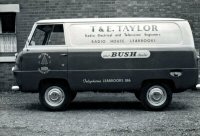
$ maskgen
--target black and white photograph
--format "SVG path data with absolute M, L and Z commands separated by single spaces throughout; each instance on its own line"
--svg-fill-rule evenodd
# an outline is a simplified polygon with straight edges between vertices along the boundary
M 200 34 L 200 0 L 103 0 L 0 0 L 0 136 L 200 136 L 200 66 L 199 62 Z

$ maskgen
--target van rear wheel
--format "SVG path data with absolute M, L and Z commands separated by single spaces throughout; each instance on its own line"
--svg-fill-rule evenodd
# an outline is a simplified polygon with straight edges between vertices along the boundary
M 53 110 L 56 111 L 61 110 L 65 110 L 70 103 L 71 101 L 71 95 L 70 91 L 67 86 L 63 85 L 65 84 L 55 83 L 47 83 L 42 86 L 39 94 L 39 98 L 42 105 L 49 110 Z
M 149 84 L 145 84 L 142 89 L 140 95 L 140 99 L 145 107 L 149 110 L 156 110 L 154 111 L 162 110 L 168 106 L 171 102 L 172 98 L 172 92 L 170 86 L 167 86 L 169 85 L 163 83 L 155 84 L 156 83 L 152 84 L 151 83 Z

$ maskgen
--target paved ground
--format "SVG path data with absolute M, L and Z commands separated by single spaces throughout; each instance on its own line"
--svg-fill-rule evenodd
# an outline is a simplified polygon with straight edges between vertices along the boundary
M 189 91 L 173 95 L 173 101 L 169 108 L 161 112 L 156 112 L 144 111 L 144 109 L 137 99 L 135 98 L 133 94 L 128 93 L 122 94 L 115 94 L 83 93 L 79 94 L 75 100 L 70 106 L 69 110 L 60 112 L 49 112 L 44 110 L 39 103 L 38 98 L 38 94 L 8 93 L 0 93 L 0 136 L 10 136 L 14 135 L 19 136 L 35 136 L 78 135 L 88 136 L 99 135 L 118 135 L 122 136 L 133 135 L 157 136 L 162 135 L 162 136 L 169 135 L 195 135 L 193 136 L 200 135 L 200 91 Z

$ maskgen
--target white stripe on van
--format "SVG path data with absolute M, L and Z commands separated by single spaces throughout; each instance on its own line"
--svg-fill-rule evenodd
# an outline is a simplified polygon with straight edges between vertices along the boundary
M 153 46 L 149 47 L 145 46 L 141 47 L 142 46 L 133 46 L 135 47 L 127 46 L 114 47 L 112 46 L 94 46 L 96 47 L 86 46 L 81 47 L 79 46 L 69 46 L 65 45 L 61 46 L 54 45 L 48 46 L 42 45 L 44 46 L 29 46 L 23 49 L 24 51 L 41 52 L 100 52 L 105 51 L 122 50 L 141 50 L 158 51 L 194 51 L 194 48 L 188 46 L 186 47 L 178 46 L 170 47 L 170 48 L 166 46 L 160 47 Z

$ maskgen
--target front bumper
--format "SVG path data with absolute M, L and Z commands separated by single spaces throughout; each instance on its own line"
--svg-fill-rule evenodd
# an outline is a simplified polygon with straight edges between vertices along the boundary
M 200 84 L 197 84 L 196 87 L 196 89 L 200 89 Z
M 14 91 L 18 91 L 19 90 L 19 86 L 12 86 L 11 90 Z

